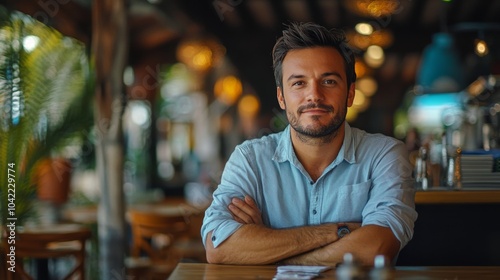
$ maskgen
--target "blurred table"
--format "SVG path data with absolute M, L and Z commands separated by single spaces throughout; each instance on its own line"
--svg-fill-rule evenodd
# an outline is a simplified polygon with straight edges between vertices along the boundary
M 26 273 L 22 266 L 23 258 L 44 259 L 48 259 L 66 257 L 74 257 L 75 261 L 74 268 L 66 275 L 65 280 L 78 275 L 79 279 L 85 279 L 85 255 L 86 257 L 85 245 L 86 241 L 91 237 L 91 232 L 87 227 L 75 224 L 56 224 L 52 225 L 39 225 L 27 226 L 20 228 L 16 232 L 15 255 L 16 253 L 16 274 L 21 274 L 23 279 L 32 279 L 32 277 Z M 39 279 L 47 278 L 48 276 L 37 275 Z M 8 280 L 15 275 L 8 273 Z M 37 273 L 47 274 L 47 271 Z
M 130 209 L 146 211 L 152 211 L 159 214 L 170 215 L 174 215 L 183 214 L 193 216 L 203 214 L 206 207 L 199 206 L 188 204 L 184 198 L 173 197 L 171 198 L 167 198 L 159 202 L 144 203 L 128 205 L 126 209 Z M 65 221 L 76 223 L 87 224 L 97 223 L 97 216 L 98 210 L 96 205 L 92 205 L 88 206 L 78 206 L 66 207 L 63 211 L 62 216 Z
M 208 280 L 212 279 L 216 280 L 235 279 L 272 279 L 277 271 L 276 265 L 250 266 L 228 265 L 219 265 L 200 263 L 179 263 L 168 279 L 173 280 L 194 280 L 203 279 Z M 493 267 L 489 266 L 481 267 L 456 267 L 452 266 L 446 267 L 395 267 L 395 279 L 489 279 L 499 279 L 500 273 L 500 267 Z M 335 279 L 335 268 L 322 273 L 318 279 Z

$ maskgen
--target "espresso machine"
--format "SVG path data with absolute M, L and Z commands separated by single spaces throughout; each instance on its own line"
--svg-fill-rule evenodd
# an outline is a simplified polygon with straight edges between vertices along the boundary
M 465 89 L 464 100 L 464 109 L 461 129 L 462 146 L 464 150 L 483 150 L 487 151 L 500 148 L 500 76 L 490 75 L 488 76 L 482 76 L 478 78 Z

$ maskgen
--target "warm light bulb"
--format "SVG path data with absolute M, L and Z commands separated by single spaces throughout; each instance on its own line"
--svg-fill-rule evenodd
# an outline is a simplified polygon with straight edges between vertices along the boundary
M 241 116 L 246 117 L 254 117 L 258 112 L 260 107 L 260 103 L 257 97 L 253 95 L 249 94 L 243 96 L 239 102 L 238 105 L 238 111 Z
M 214 87 L 214 92 L 217 99 L 223 103 L 229 106 L 233 105 L 242 93 L 242 86 L 241 81 L 237 78 L 233 76 L 227 76 L 217 80 L 217 81 Z
M 384 57 L 384 53 L 383 49 L 380 46 L 374 45 L 367 47 L 367 52 L 370 57 L 374 59 L 378 60 Z
M 355 96 L 353 101 L 352 108 L 356 109 L 358 112 L 362 112 L 366 110 L 369 106 L 370 102 L 369 98 L 367 98 L 363 92 L 357 89 L 355 91 Z
M 355 29 L 359 34 L 366 35 L 371 35 L 373 32 L 373 28 L 371 24 L 367 23 L 358 23 L 357 25 L 356 23 Z
M 366 74 L 367 70 L 367 68 L 363 61 L 357 60 L 355 62 L 355 72 L 358 78 L 362 77 Z
M 375 79 L 371 77 L 367 76 L 359 79 L 356 82 L 356 87 L 364 93 L 365 93 L 365 96 L 369 97 L 374 95 L 377 90 L 378 86 L 378 85 Z
M 383 50 L 380 46 L 374 45 L 372 45 L 367 48 L 367 50 L 364 55 L 365 62 L 371 67 L 376 68 L 380 67 L 383 63 L 385 59 L 385 55 Z
M 477 40 L 476 42 L 475 49 L 475 53 L 479 56 L 483 56 L 487 55 L 489 51 L 488 46 L 484 40 Z

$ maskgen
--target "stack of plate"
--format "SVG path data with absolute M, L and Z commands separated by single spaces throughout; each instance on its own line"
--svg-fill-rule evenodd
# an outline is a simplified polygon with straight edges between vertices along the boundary
M 500 161 L 500 157 L 496 157 L 495 152 L 489 152 L 483 151 L 481 152 L 464 152 L 461 157 L 462 181 L 462 185 L 465 187 L 500 187 L 500 170 L 498 170 L 497 166 Z

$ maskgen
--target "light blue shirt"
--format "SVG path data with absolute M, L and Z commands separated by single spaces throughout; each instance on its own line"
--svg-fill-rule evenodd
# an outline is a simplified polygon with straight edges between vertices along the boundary
M 212 242 L 216 248 L 243 225 L 235 221 L 228 210 L 228 206 L 232 198 L 248 195 L 254 199 L 262 213 L 262 218 L 265 225 L 275 229 L 343 222 L 359 222 L 363 225 L 377 225 L 390 228 L 401 244 L 402 249 L 412 237 L 414 225 L 417 215 L 414 205 L 415 190 L 413 186 L 412 171 L 404 144 L 400 141 L 380 134 L 369 134 L 364 131 L 351 127 L 346 123 L 344 141 L 337 157 L 324 171 L 320 177 L 314 182 L 298 160 L 292 147 L 290 125 L 284 131 L 244 142 L 236 147 L 225 166 L 220 184 L 213 194 L 213 201 L 206 211 L 201 232 L 204 243 L 208 233 L 212 231 Z

